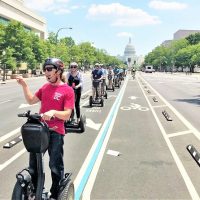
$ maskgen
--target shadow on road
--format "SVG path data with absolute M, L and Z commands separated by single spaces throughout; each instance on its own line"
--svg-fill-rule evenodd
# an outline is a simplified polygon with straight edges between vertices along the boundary
M 175 99 L 175 101 L 184 102 L 193 104 L 200 105 L 200 95 L 196 95 L 198 96 L 194 96 L 194 98 L 186 99 Z

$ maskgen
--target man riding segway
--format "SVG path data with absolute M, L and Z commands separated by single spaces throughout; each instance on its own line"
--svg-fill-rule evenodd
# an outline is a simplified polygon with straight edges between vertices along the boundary
M 94 67 L 95 67 L 91 74 L 92 76 L 91 75 L 92 83 L 92 96 L 90 96 L 89 103 L 90 106 L 92 107 L 93 104 L 101 104 L 102 108 L 103 106 L 103 101 L 104 101 L 102 96 L 101 95 L 101 82 L 103 78 L 103 73 L 101 69 L 100 68 L 99 69 L 100 65 L 99 63 L 96 63 Z
M 66 77 L 66 81 L 70 87 L 71 86 L 73 88 L 75 95 L 75 110 L 77 118 L 77 121 L 75 121 L 74 116 L 74 108 L 73 110 L 70 119 L 65 124 L 66 130 L 67 128 L 69 132 L 70 128 L 72 131 L 75 130 L 79 130 L 82 132 L 84 132 L 85 128 L 84 124 L 85 122 L 85 116 L 82 116 L 80 113 L 80 103 L 81 95 L 83 84 L 83 79 L 82 74 L 78 69 L 78 65 L 76 62 L 72 62 L 70 65 L 70 70 L 67 74 Z
M 63 178 L 64 174 L 64 164 L 63 157 L 64 147 L 63 149 L 65 130 L 64 125 L 64 121 L 69 119 L 73 108 L 74 108 L 74 93 L 73 89 L 66 84 L 62 82 L 61 78 L 64 70 L 64 63 L 60 59 L 56 58 L 49 58 L 45 60 L 43 66 L 43 70 L 47 79 L 48 83 L 44 84 L 35 94 L 32 94 L 25 80 L 21 77 L 16 78 L 17 82 L 22 86 L 25 98 L 29 104 L 33 104 L 41 102 L 40 112 L 38 113 L 42 114 L 41 120 L 45 121 L 50 129 L 51 129 L 50 134 L 48 149 L 49 157 L 49 166 L 51 171 L 52 183 L 50 190 L 51 194 L 50 199 L 58 199 L 59 192 L 60 188 L 60 183 Z M 29 165 L 29 169 L 34 187 L 36 187 L 37 183 L 37 168 L 36 155 L 30 152 Z

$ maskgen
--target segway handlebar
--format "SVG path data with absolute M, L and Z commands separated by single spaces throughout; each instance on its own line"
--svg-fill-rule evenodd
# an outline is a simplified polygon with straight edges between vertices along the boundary
M 29 110 L 23 113 L 18 114 L 18 117 L 23 117 L 35 119 L 41 119 L 42 118 L 42 114 L 38 114 L 38 113 L 31 114 L 31 111 Z
M 42 118 L 43 114 L 41 113 L 42 114 L 37 113 L 31 114 L 31 111 L 29 110 L 23 113 L 18 114 L 18 117 L 25 117 L 31 119 L 35 119 L 40 120 Z M 50 118 L 53 119 L 54 119 L 54 117 Z

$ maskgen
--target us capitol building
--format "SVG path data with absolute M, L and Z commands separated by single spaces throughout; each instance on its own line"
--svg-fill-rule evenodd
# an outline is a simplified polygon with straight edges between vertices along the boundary
M 129 38 L 129 41 L 125 48 L 124 53 L 123 60 L 126 64 L 127 62 L 128 67 L 131 68 L 134 64 L 135 66 L 137 58 L 136 56 L 136 52 L 134 47 L 131 43 L 131 38 Z

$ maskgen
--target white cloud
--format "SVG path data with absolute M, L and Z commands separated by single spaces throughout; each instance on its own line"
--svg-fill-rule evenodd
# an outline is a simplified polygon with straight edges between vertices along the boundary
M 26 6 L 32 9 L 40 11 L 45 11 L 45 10 L 50 8 L 54 3 L 54 0 L 47 0 L 49 1 L 43 0 L 26 0 L 24 1 Z
M 187 8 L 187 4 L 183 3 L 175 2 L 171 2 L 173 1 L 169 2 L 156 0 L 154 0 L 149 3 L 149 7 L 159 10 L 182 10 L 186 8 Z
M 87 17 L 90 19 L 94 19 L 105 20 L 110 21 L 111 25 L 116 26 L 140 26 L 145 25 L 158 24 L 162 22 L 156 16 L 152 16 L 140 9 L 136 9 L 129 7 L 123 5 L 119 3 L 113 3 L 111 4 L 98 4 L 100 5 L 95 4 L 91 5 L 89 9 L 88 8 L 88 13 Z
M 57 9 L 54 11 L 54 14 L 58 15 L 63 14 L 67 14 L 71 12 L 69 9 L 61 8 Z
M 25 5 L 31 9 L 43 12 L 53 12 L 55 14 L 65 14 L 71 12 L 69 11 L 67 3 L 70 1 L 68 0 L 25 0 Z
M 132 34 L 128 32 L 119 32 L 117 35 L 117 37 L 132 37 Z
M 70 7 L 70 9 L 75 10 L 80 8 L 80 6 L 78 5 L 74 5 Z
M 68 3 L 70 1 L 68 0 L 55 0 L 56 3 Z

